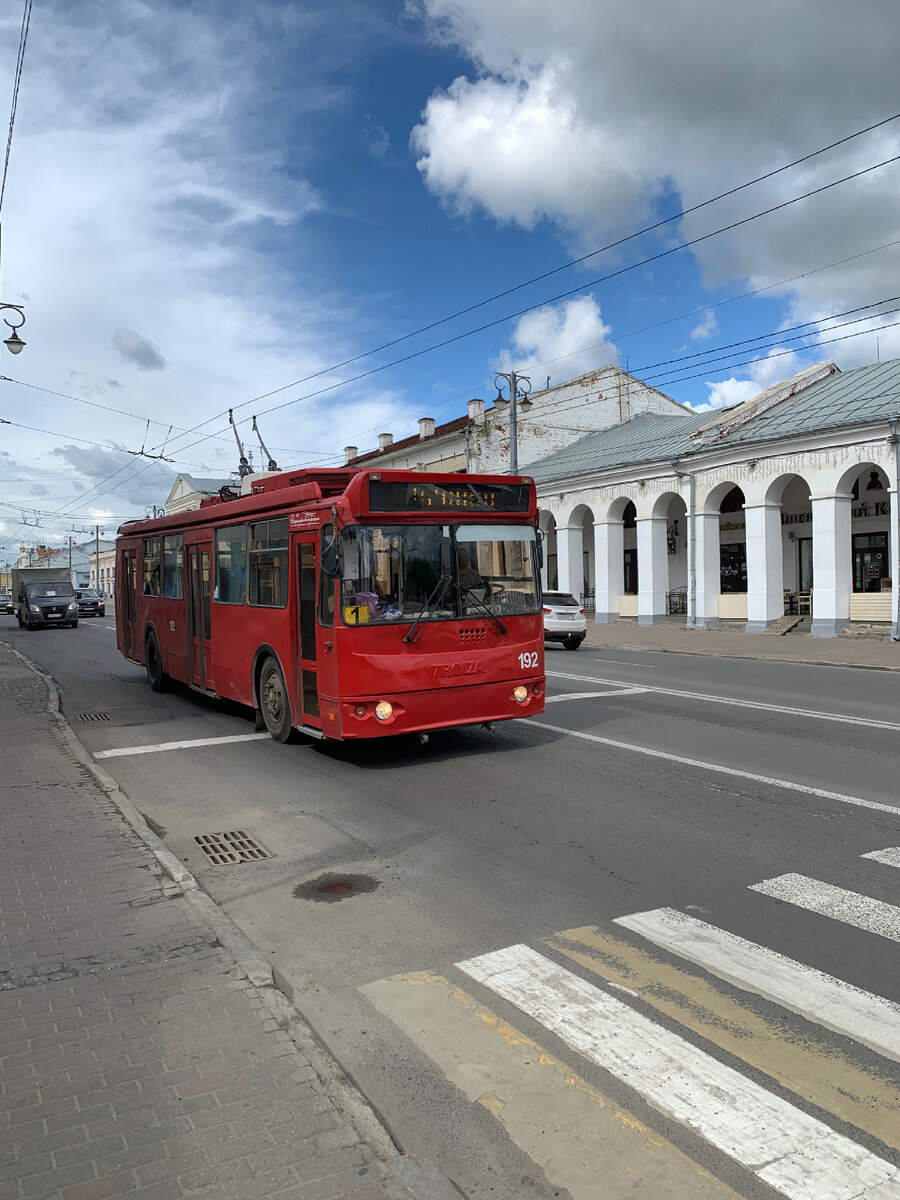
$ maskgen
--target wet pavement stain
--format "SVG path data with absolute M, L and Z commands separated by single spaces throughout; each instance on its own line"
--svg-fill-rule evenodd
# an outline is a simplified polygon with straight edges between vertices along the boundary
M 292 897 L 299 899 L 332 902 L 348 898 L 355 895 L 375 891 L 380 885 L 379 881 L 370 876 L 326 874 L 296 886 L 292 891 Z

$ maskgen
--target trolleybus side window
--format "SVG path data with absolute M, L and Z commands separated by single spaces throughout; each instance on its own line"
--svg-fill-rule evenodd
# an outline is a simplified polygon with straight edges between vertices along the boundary
M 246 526 L 241 525 L 218 529 L 216 533 L 216 565 L 215 588 L 213 597 L 218 603 L 235 604 L 243 604 L 245 599 L 246 563 Z
M 288 518 L 284 517 L 252 523 L 249 527 L 249 579 L 248 600 L 251 605 L 283 608 L 287 605 L 288 583 Z
M 181 600 L 183 596 L 183 534 L 174 534 L 164 536 L 162 540 L 162 596 Z
M 160 596 L 160 537 L 143 538 L 142 545 L 142 591 L 144 595 L 153 596 Z

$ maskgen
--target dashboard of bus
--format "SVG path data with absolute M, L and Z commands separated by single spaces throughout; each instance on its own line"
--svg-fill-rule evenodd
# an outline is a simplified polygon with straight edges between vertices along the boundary
M 525 524 L 408 524 L 348 525 L 341 532 L 341 617 L 346 625 L 386 624 L 491 617 L 497 619 L 540 612 L 535 528 Z

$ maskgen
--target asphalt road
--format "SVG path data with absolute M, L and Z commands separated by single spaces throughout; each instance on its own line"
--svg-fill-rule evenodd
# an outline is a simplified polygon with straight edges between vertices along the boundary
M 4 616 L 1 635 L 56 677 L 71 726 L 199 880 L 272 962 L 294 1001 L 410 1152 L 427 1154 L 473 1199 L 527 1197 L 798 1197 L 894 1199 L 900 1191 L 873 1190 L 900 1165 L 900 791 L 897 784 L 900 676 L 882 672 L 664 654 L 547 648 L 548 702 L 544 717 L 496 727 L 363 746 L 281 745 L 253 733 L 249 712 L 184 691 L 154 695 L 140 672 L 117 655 L 112 619 L 83 620 L 77 629 L 26 633 Z M 238 865 L 212 866 L 195 839 L 207 833 L 244 830 L 272 856 Z

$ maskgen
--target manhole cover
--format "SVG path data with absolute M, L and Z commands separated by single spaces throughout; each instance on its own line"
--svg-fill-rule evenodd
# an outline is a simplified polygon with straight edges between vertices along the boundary
M 237 830 L 228 832 L 216 832 L 194 836 L 196 842 L 213 865 L 227 865 L 270 858 L 272 854 L 253 838 L 244 831 Z
M 101 722 L 110 720 L 109 714 L 104 712 L 82 712 L 78 714 L 79 718 L 82 722 Z
M 345 875 L 327 874 L 299 885 L 292 890 L 293 898 L 321 901 L 336 901 L 358 894 L 374 891 L 379 885 L 379 881 L 371 877 L 362 875 Z

